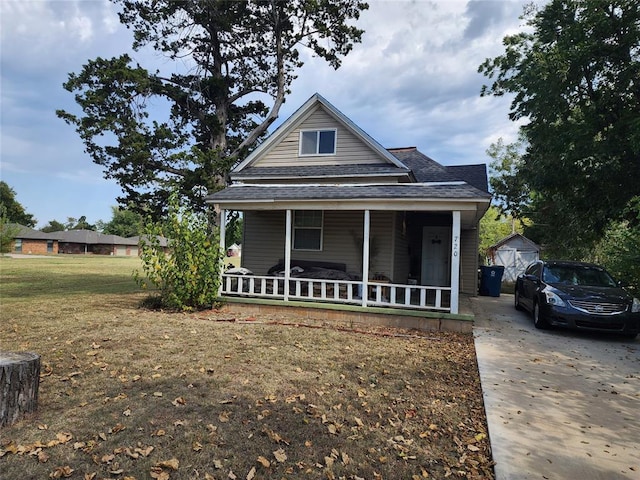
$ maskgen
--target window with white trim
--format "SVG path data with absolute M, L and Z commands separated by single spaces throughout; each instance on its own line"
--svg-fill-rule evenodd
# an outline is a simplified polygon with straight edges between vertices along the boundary
M 336 142 L 337 132 L 334 128 L 327 130 L 304 130 L 300 132 L 300 147 L 299 152 L 300 156 L 311 155 L 335 155 L 336 151 Z
M 323 223 L 323 212 L 319 210 L 299 210 L 294 211 L 293 222 L 293 250 L 305 250 L 322 251 Z
M 22 239 L 18 238 L 16 238 L 14 244 L 14 251 L 21 254 L 22 250 L 23 243 Z

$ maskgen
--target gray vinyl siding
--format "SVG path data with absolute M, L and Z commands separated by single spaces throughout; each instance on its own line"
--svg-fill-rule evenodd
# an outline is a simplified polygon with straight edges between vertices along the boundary
M 309 165 L 371 164 L 376 163 L 388 163 L 372 150 L 357 137 L 339 123 L 322 108 L 318 106 L 315 111 L 306 118 L 299 127 L 293 130 L 278 144 L 255 163 L 254 167 L 273 167 L 304 164 Z M 322 156 L 299 156 L 299 139 L 301 130 L 308 130 L 333 129 L 337 129 L 336 155 Z
M 392 270 L 393 266 L 393 237 L 394 233 L 393 224 L 393 218 L 394 212 L 390 211 L 372 211 L 370 217 L 370 236 L 371 240 L 370 253 L 370 275 L 380 274 L 391 278 L 393 274 Z
M 337 262 L 346 264 L 347 272 L 361 276 L 362 262 L 362 248 L 360 244 L 362 238 L 364 213 L 360 211 L 325 211 L 323 222 L 323 251 L 306 251 L 292 250 L 291 259 L 312 261 Z M 245 242 L 243 246 L 242 265 L 258 275 L 265 275 L 270 268 L 284 258 L 285 228 L 285 211 L 245 211 L 244 216 L 244 236 Z M 371 212 L 370 228 L 372 241 L 372 254 L 370 260 L 370 272 L 391 276 L 392 260 L 391 252 L 393 231 L 392 226 L 393 212 Z
M 394 257 L 393 274 L 391 278 L 394 283 L 406 284 L 408 279 L 410 270 L 409 245 L 406 233 L 405 216 L 405 212 L 396 212 L 395 215 L 396 218 L 394 231 L 395 235 L 394 246 Z
M 461 277 L 460 292 L 474 295 L 477 293 L 478 271 L 478 229 L 463 229 L 461 232 L 461 246 L 460 250 L 461 256 Z
M 279 259 L 284 258 L 285 234 L 285 211 L 245 211 L 243 223 L 244 227 L 244 242 L 242 250 L 242 266 L 250 270 L 257 275 L 265 275 L 270 268 L 277 263 Z

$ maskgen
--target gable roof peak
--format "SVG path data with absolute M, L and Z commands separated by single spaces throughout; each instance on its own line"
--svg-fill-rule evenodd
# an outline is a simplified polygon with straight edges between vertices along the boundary
M 407 169 L 406 165 L 399 159 L 381 145 L 351 120 L 320 94 L 316 92 L 271 134 L 252 152 L 242 162 L 232 169 L 232 173 L 237 173 L 256 162 L 259 158 L 282 140 L 314 111 L 317 105 L 321 105 L 327 113 L 343 125 L 348 130 L 379 155 L 391 164 L 397 167 Z

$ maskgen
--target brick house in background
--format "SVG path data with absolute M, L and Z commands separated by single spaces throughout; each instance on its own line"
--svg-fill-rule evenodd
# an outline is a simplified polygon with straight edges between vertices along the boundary
M 115 235 L 109 235 L 89 230 L 75 230 L 63 231 L 53 233 L 57 236 L 59 243 L 59 253 L 72 254 L 88 254 L 122 256 L 138 256 L 138 237 L 126 238 Z
M 12 226 L 18 230 L 10 250 L 13 253 L 38 255 L 55 254 L 88 254 L 118 256 L 139 256 L 139 251 L 138 245 L 140 238 L 136 237 L 126 238 L 115 235 L 109 235 L 89 230 L 76 230 L 52 232 L 46 233 L 21 225 L 16 224 Z M 167 249 L 167 239 L 160 239 L 160 245 Z
M 14 239 L 11 251 L 15 253 L 32 254 L 38 254 L 42 255 L 49 254 L 57 254 L 59 249 L 58 232 L 45 233 L 22 225 L 12 225 L 19 230 Z

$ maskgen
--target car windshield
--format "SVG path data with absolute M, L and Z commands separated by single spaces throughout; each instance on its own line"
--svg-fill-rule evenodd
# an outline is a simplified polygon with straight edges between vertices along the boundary
M 557 265 L 545 266 L 543 274 L 543 280 L 547 283 L 557 283 L 571 285 L 597 286 L 600 287 L 613 287 L 617 286 L 615 282 L 609 274 L 603 269 L 587 266 Z

